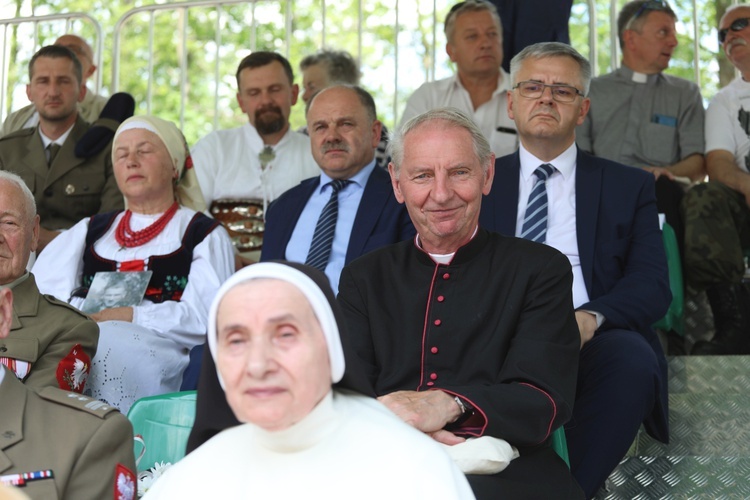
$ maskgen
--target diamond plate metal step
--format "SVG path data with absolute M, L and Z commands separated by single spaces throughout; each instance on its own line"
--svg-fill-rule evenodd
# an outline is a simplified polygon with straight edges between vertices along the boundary
M 642 430 L 627 456 L 608 479 L 608 491 L 600 491 L 597 500 L 641 499 L 683 499 L 687 498 L 726 499 L 750 498 L 750 356 L 680 356 L 669 359 L 670 437 L 669 445 L 656 442 Z

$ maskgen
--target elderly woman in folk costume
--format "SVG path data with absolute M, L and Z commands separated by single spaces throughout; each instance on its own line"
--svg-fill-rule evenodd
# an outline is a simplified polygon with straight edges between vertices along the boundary
M 40 291 L 68 300 L 81 309 L 96 272 L 152 271 L 143 300 L 133 307 L 115 307 L 104 309 L 91 316 L 99 323 L 101 335 L 87 384 L 94 397 L 104 400 L 126 412 L 135 400 L 141 397 L 178 390 L 191 347 L 203 342 L 210 303 L 219 287 L 232 273 L 234 260 L 232 245 L 226 232 L 217 222 L 201 213 L 205 208 L 184 137 L 173 123 L 151 116 L 136 116 L 123 121 L 113 138 L 112 157 L 117 184 L 125 199 L 127 211 L 99 214 L 83 220 L 57 238 L 41 253 L 34 267 Z
M 145 499 L 200 498 L 285 498 L 372 499 L 393 498 L 462 500 L 474 498 L 466 479 L 437 442 L 406 424 L 370 395 L 373 391 L 363 373 L 350 364 L 342 314 L 325 275 L 312 267 L 294 263 L 264 262 L 241 269 L 221 287 L 213 302 L 209 317 L 208 343 L 228 403 L 241 425 L 220 432 L 171 468 L 146 492 Z

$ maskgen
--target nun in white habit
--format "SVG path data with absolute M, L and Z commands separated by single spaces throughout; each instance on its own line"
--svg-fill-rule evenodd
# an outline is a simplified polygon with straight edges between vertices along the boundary
M 378 401 L 352 390 L 331 387 L 345 376 L 344 348 L 341 340 L 344 326 L 338 305 L 323 273 L 302 264 L 268 262 L 246 267 L 231 277 L 218 291 L 210 310 L 208 342 L 227 401 L 241 425 L 222 431 L 168 470 L 146 494 L 145 499 L 200 498 L 268 498 L 287 499 L 310 498 L 343 499 L 474 499 L 466 478 L 437 442 L 401 421 Z M 347 380 L 364 380 L 347 374 Z

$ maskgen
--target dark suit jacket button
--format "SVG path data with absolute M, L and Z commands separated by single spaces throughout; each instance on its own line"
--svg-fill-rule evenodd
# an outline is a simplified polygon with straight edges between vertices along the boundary
M 7 352 L 7 347 L 3 345 L 4 346 L 0 346 L 0 352 Z
M 49 197 L 53 196 L 53 190 L 50 188 L 49 188 L 44 191 L 44 195 L 47 197 Z

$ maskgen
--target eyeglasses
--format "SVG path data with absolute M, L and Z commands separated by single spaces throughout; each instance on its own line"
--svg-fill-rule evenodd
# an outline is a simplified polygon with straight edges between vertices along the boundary
M 576 88 L 572 86 L 560 84 L 555 84 L 549 85 L 534 81 L 524 81 L 519 83 L 512 89 L 518 89 L 520 95 L 527 98 L 536 99 L 542 96 L 546 88 L 550 88 L 553 99 L 558 102 L 565 103 L 573 102 L 577 96 L 584 96 L 584 94 Z
M 652 10 L 663 11 L 667 11 L 671 10 L 666 0 L 650 0 L 641 4 L 641 5 L 625 26 L 624 30 L 630 30 L 635 21 L 641 16 L 644 12 Z
M 720 29 L 718 32 L 718 37 L 720 44 L 724 44 L 727 35 L 730 29 L 734 32 L 738 32 L 746 28 L 750 22 L 750 18 L 739 18 L 732 22 L 728 28 Z

